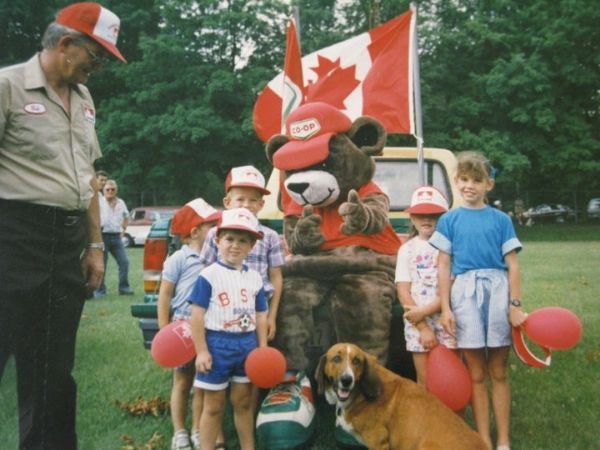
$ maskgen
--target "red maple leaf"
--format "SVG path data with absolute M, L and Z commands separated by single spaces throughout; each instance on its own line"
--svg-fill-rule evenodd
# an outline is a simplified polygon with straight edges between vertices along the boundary
M 356 66 L 354 65 L 344 68 L 340 68 L 340 59 L 332 61 L 318 54 L 318 66 L 309 68 L 316 73 L 318 77 L 316 81 L 310 82 L 306 88 L 306 102 L 317 101 L 322 101 L 340 109 L 345 109 L 344 101 L 348 96 L 361 82 L 355 78 Z

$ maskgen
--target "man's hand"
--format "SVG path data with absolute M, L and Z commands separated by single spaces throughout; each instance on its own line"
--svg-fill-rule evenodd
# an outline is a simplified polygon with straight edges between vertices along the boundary
M 81 261 L 81 267 L 84 278 L 86 281 L 86 289 L 90 293 L 99 288 L 104 274 L 104 252 L 99 249 L 87 249 L 83 258 Z

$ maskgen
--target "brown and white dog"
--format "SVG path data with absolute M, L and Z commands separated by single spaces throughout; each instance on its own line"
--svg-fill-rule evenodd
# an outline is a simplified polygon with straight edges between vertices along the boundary
M 487 450 L 487 446 L 478 434 L 473 430 L 456 414 L 423 387 L 408 379 L 402 378 L 379 364 L 375 358 L 355 345 L 347 343 L 338 343 L 330 348 L 321 358 L 315 374 L 318 385 L 319 393 L 324 394 L 328 403 L 336 405 L 336 422 L 371 450 Z

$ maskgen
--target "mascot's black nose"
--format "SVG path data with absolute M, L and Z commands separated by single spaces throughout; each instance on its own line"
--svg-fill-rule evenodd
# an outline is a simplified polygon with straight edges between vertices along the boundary
M 309 185 L 309 183 L 289 183 L 286 187 L 288 188 L 287 189 L 299 194 L 301 194 L 306 191 Z
M 342 386 L 346 388 L 350 386 L 351 385 L 353 380 L 352 376 L 348 375 L 344 374 L 346 375 L 342 375 L 340 379 Z

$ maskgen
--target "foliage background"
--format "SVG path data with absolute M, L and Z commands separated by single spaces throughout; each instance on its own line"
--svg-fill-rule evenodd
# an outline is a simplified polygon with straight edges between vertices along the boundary
M 122 21 L 119 45 L 130 64 L 111 63 L 89 81 L 98 108 L 98 132 L 105 156 L 97 164 L 120 182 L 121 193 L 131 207 L 143 204 L 181 204 L 197 195 L 220 204 L 223 178 L 231 166 L 253 163 L 267 174 L 269 170 L 262 148 L 252 129 L 252 108 L 258 92 L 281 69 L 284 55 L 286 17 L 293 6 L 299 6 L 302 49 L 305 54 L 366 30 L 407 10 L 410 4 L 404 0 L 300 0 L 296 1 L 266 0 L 134 0 L 123 2 L 106 0 L 101 2 L 119 15 Z M 581 207 L 589 197 L 600 196 L 600 26 L 600 10 L 594 0 L 436 0 L 415 2 L 419 7 L 418 29 L 421 54 L 421 81 L 425 145 L 456 150 L 474 149 L 484 151 L 499 169 L 497 196 L 508 200 L 525 196 L 528 205 L 542 201 L 560 201 Z M 38 49 L 41 34 L 55 12 L 69 2 L 54 0 L 0 0 L 0 67 L 25 60 Z M 390 136 L 389 143 L 414 145 L 414 139 L 407 136 Z

